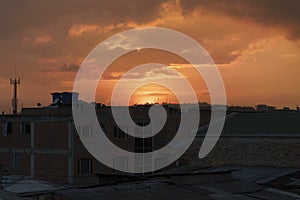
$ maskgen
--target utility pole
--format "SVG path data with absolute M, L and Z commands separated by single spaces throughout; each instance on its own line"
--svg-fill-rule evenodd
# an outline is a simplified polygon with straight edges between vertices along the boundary
M 14 86 L 13 91 L 12 105 L 13 109 L 13 115 L 17 115 L 18 102 L 17 95 L 17 86 L 20 85 L 20 78 L 11 78 L 10 80 L 10 84 Z

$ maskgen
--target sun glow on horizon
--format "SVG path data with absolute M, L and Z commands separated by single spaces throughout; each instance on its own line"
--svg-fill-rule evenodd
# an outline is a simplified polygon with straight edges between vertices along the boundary
M 177 97 L 175 95 L 172 91 L 165 87 L 158 84 L 151 83 L 139 88 L 134 92 L 130 99 L 129 103 L 130 105 L 139 104 L 154 104 L 173 103 L 178 103 Z

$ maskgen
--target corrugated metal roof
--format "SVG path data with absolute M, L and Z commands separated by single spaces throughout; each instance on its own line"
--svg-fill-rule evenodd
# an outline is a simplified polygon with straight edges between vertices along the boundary
M 69 199 L 95 200 L 100 199 L 135 199 L 139 200 L 144 199 L 162 199 L 166 200 L 193 199 L 223 199 L 227 200 L 236 199 L 246 200 L 263 199 L 275 199 L 282 200 L 297 199 L 298 195 L 287 191 L 272 189 L 257 183 L 266 181 L 279 176 L 284 176 L 285 174 L 292 173 L 296 169 L 282 168 L 266 168 L 232 167 L 200 168 L 196 166 L 189 166 L 172 169 L 168 172 L 160 173 L 161 178 L 159 179 L 155 176 L 147 176 L 148 180 L 143 180 L 125 183 L 82 189 L 73 189 L 56 191 L 56 194 Z M 219 173 L 227 170 L 230 170 L 234 175 L 230 173 Z
M 265 183 L 269 182 L 283 176 L 294 173 L 295 172 L 300 171 L 300 169 L 294 168 L 283 168 L 265 167 L 240 167 L 240 170 L 236 171 L 233 172 L 232 175 L 237 178 L 247 181 L 249 181 L 262 184 Z
M 15 194 L 2 190 L 0 190 L 0 200 L 33 200 L 32 198 L 28 198 L 20 197 Z
M 171 175 L 189 175 L 206 174 L 215 174 L 228 173 L 239 170 L 239 168 L 235 167 L 228 166 L 210 167 L 191 166 L 182 166 L 180 167 L 171 169 L 167 171 L 164 171 L 150 175 L 148 176 L 152 176 Z
M 257 198 L 257 199 L 274 200 L 298 200 L 300 197 L 300 196 L 295 195 L 286 193 L 277 192 L 273 190 L 274 191 L 263 190 L 265 191 L 260 191 L 249 194 L 248 195 L 248 196 Z
M 27 193 L 42 193 L 64 188 L 64 187 L 57 185 L 51 184 L 45 181 L 36 180 L 31 178 L 31 177 L 15 175 L 11 175 L 9 176 L 3 176 L 2 179 L 2 183 L 3 189 L 9 192 L 21 195 L 23 195 Z

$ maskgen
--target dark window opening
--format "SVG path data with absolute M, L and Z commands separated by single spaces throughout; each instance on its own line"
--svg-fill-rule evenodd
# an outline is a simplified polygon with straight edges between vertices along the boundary
M 12 168 L 16 168 L 14 169 L 18 168 L 19 164 L 19 154 L 15 153 L 11 153 L 10 163 L 11 167 Z
M 107 128 L 106 124 L 102 123 L 101 125 L 100 123 L 101 128 L 104 133 L 107 133 Z
M 135 140 L 135 152 L 138 153 L 142 153 L 151 152 L 153 149 L 153 137 L 144 138 L 140 138 L 136 137 Z M 142 132 L 138 132 L 141 130 L 137 129 L 135 130 L 136 134 L 144 136 L 145 134 L 144 130 L 142 128 Z M 143 127 L 148 125 L 145 123 L 137 123 L 137 125 Z
M 2 126 L 2 133 L 4 136 L 9 135 L 13 134 L 12 133 L 12 122 L 4 122 Z
M 22 122 L 22 135 L 25 135 L 30 136 L 31 134 L 31 130 L 32 126 L 31 128 L 31 122 Z
M 138 153 L 142 153 L 151 152 L 153 148 L 153 138 L 151 137 L 149 138 L 135 138 L 135 152 Z
M 78 174 L 85 175 L 93 174 L 93 159 L 89 158 L 81 158 L 83 159 L 79 159 L 78 162 Z
M 114 137 L 117 138 L 118 136 L 118 127 L 116 126 L 114 126 Z
M 114 126 L 114 138 L 118 138 L 123 139 L 128 138 L 128 134 L 126 133 L 120 128 L 116 126 Z M 128 130 L 128 127 L 124 127 L 125 130 Z

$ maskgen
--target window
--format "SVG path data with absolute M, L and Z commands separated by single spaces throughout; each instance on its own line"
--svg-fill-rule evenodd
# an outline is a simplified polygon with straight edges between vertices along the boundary
M 140 153 L 151 152 L 153 148 L 153 138 L 151 137 L 147 138 L 135 138 L 135 151 L 136 153 Z
M 136 137 L 135 140 L 135 151 L 136 153 L 140 153 L 151 152 L 152 151 L 153 141 L 153 137 L 144 138 L 140 138 Z M 145 132 L 146 132 L 144 128 L 143 128 L 141 133 L 140 130 L 141 129 L 137 129 L 136 128 L 135 133 L 142 136 L 145 136 Z M 143 127 L 147 125 L 144 123 L 137 123 L 137 125 Z M 149 130 L 152 131 L 152 128 Z
M 124 138 L 122 139 L 128 138 L 128 134 L 124 132 L 124 131 L 117 126 L 114 126 L 114 137 L 117 138 L 122 138 L 120 139 Z M 124 126 L 123 129 L 127 130 L 125 131 L 128 132 L 128 126 Z
M 83 175 L 88 175 L 93 173 L 93 159 L 91 158 L 83 158 L 78 160 L 78 174 Z
M 12 133 L 12 122 L 4 122 L 2 125 L 2 134 L 5 136 L 13 134 Z
M 120 170 L 128 170 L 128 158 L 126 157 L 115 157 L 114 160 L 114 168 Z
M 92 125 L 82 125 L 79 129 L 79 131 L 81 139 L 90 139 L 94 138 L 94 126 Z
M 12 152 L 11 155 L 10 162 L 11 168 L 16 168 L 14 169 L 18 168 L 19 162 L 19 154 Z
M 119 128 L 116 126 L 114 126 L 114 137 L 117 138 L 118 138 L 118 136 Z
M 106 124 L 102 123 L 101 122 L 100 126 L 103 132 L 106 133 L 107 133 L 107 128 Z
M 21 135 L 30 136 L 31 134 L 31 130 L 32 126 L 31 128 L 31 122 L 22 122 L 22 126 Z
M 178 132 L 180 125 L 181 124 L 176 124 L 176 132 Z

